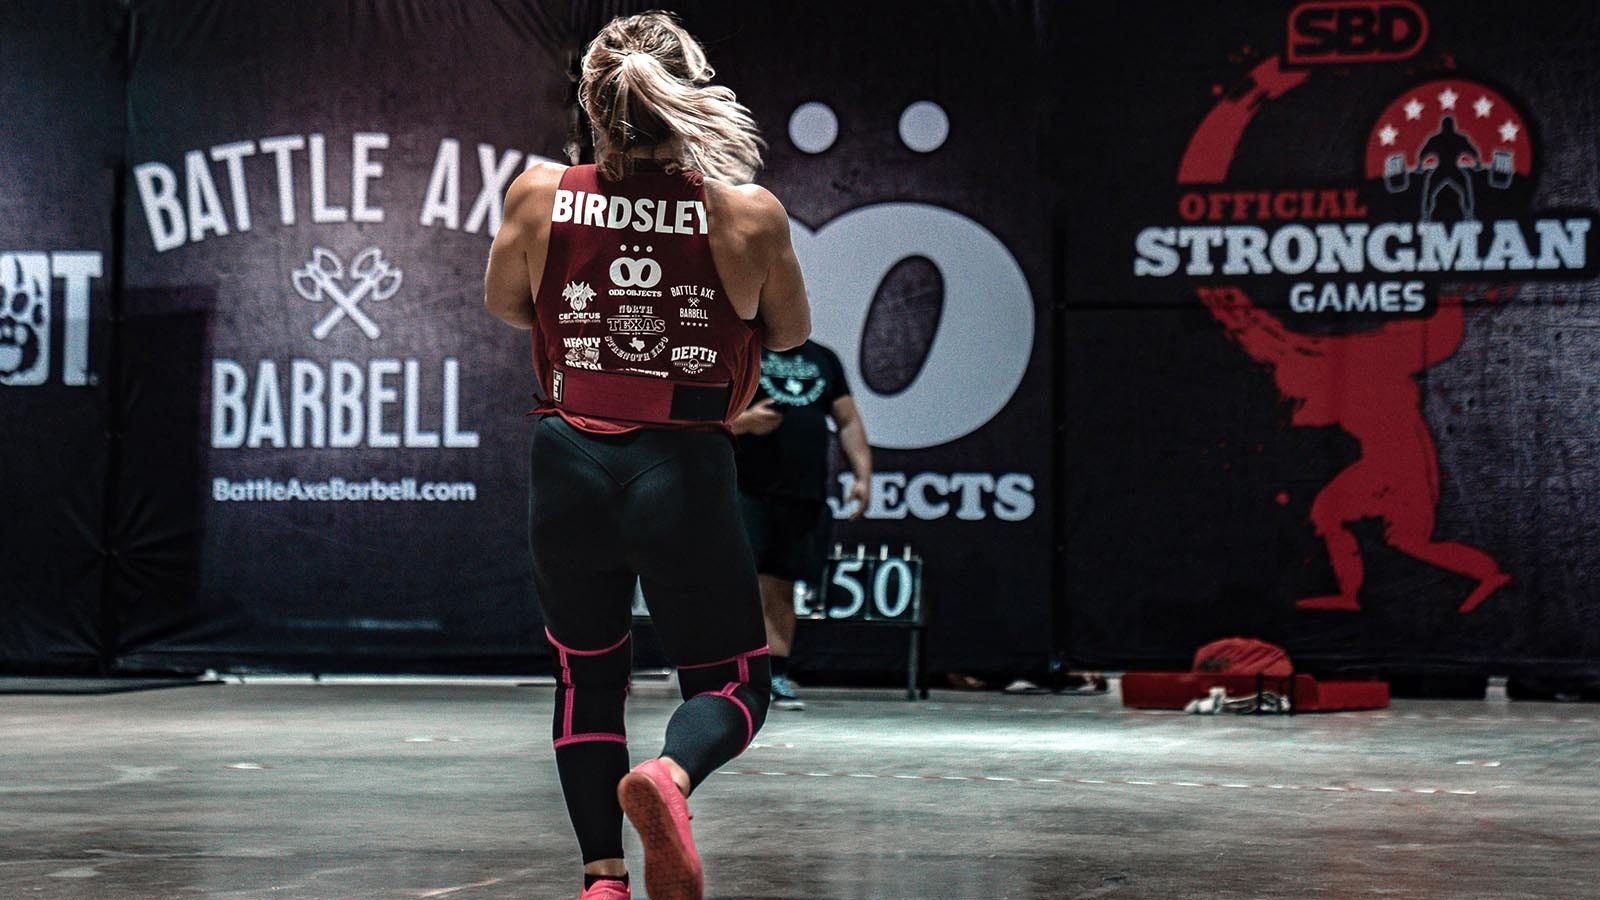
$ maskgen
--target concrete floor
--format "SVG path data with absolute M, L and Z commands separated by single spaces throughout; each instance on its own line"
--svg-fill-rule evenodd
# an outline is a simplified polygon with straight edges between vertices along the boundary
M 807 712 L 774 711 L 756 746 L 705 785 L 692 802 L 710 898 L 997 900 L 1004 898 L 1600 898 L 1600 708 L 1497 702 L 1399 702 L 1385 712 L 1280 718 L 1201 717 L 1124 711 L 1114 697 L 935 693 L 932 701 L 910 704 L 893 691 L 812 690 Z M 0 898 L 574 898 L 577 894 L 576 858 L 547 744 L 550 686 L 248 684 L 94 696 L 0 696 Z M 644 683 L 637 687 L 628 722 L 638 756 L 656 744 L 673 703 L 667 685 Z

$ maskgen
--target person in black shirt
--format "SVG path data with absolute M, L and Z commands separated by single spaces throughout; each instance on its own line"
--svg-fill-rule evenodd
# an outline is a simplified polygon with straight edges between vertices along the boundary
M 846 497 L 852 519 L 861 518 L 871 498 L 872 461 L 864 424 L 853 400 L 837 355 L 812 340 L 790 351 L 764 351 L 760 384 L 754 404 L 730 423 L 738 439 L 737 464 L 741 511 L 757 561 L 772 668 L 772 701 L 782 709 L 805 708 L 786 675 L 796 627 L 793 593 L 796 580 L 816 581 L 822 574 L 832 515 L 827 503 L 828 419 L 834 420 L 842 452 L 855 477 Z

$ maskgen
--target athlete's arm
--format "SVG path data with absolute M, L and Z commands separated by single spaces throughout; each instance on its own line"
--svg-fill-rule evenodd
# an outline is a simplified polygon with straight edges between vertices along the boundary
M 847 503 L 854 500 L 857 504 L 851 515 L 852 520 L 859 519 L 865 512 L 871 500 L 871 485 L 873 469 L 871 452 L 866 433 L 864 422 L 851 396 L 846 394 L 834 400 L 830 408 L 830 414 L 836 424 L 840 447 L 854 475 L 854 481 L 845 499 Z
M 548 164 L 539 164 L 523 173 L 512 183 L 505 196 L 503 221 L 492 243 L 485 279 L 485 306 L 493 315 L 518 328 L 531 329 L 535 322 L 534 302 L 548 249 L 550 218 L 554 197 L 563 168 Z
M 758 313 L 763 323 L 763 341 L 766 347 L 775 350 L 787 350 L 804 343 L 811 333 L 811 314 L 800 267 L 791 242 L 789 218 L 781 203 L 767 191 L 758 188 L 755 193 L 760 245 L 768 262 L 759 297 Z

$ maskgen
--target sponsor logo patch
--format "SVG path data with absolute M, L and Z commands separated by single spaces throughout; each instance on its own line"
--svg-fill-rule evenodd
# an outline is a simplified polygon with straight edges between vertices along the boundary
M 662 334 L 665 330 L 665 320 L 654 315 L 654 309 L 651 305 L 631 304 L 622 304 L 616 309 L 619 314 L 606 318 L 607 329 L 615 335 Z
M 558 314 L 558 323 L 563 325 L 572 324 L 597 323 L 601 318 L 600 312 L 587 310 L 597 293 L 586 282 L 570 282 L 563 289 L 562 296 L 568 303 L 571 311 Z
M 719 354 L 715 351 L 708 348 L 697 346 L 674 347 L 671 354 L 671 362 L 677 367 L 690 374 L 697 374 L 715 365 Z
M 602 368 L 600 363 L 601 337 L 567 337 L 562 339 L 566 350 L 565 363 L 570 367 L 598 370 Z
M 660 337 L 654 344 L 637 335 L 621 343 L 614 337 L 609 335 L 604 338 L 607 347 L 621 359 L 631 362 L 643 362 L 653 359 L 665 349 L 669 341 L 667 337 Z

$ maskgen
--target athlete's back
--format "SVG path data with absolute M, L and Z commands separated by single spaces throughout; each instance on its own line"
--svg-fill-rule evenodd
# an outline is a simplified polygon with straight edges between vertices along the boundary
M 517 178 L 508 193 L 486 276 L 486 306 L 504 321 L 533 332 L 536 371 L 546 395 L 531 443 L 529 520 L 534 584 L 559 672 L 553 722 L 555 759 L 584 864 L 584 900 L 622 900 L 630 895 L 620 836 L 624 812 L 644 844 L 646 888 L 652 900 L 701 900 L 703 882 L 684 800 L 707 775 L 747 747 L 764 720 L 770 698 L 770 672 L 754 558 L 738 514 L 731 437 L 717 428 L 742 409 L 759 368 L 758 340 L 780 350 L 799 345 L 809 334 L 809 309 L 784 210 L 769 192 L 747 184 L 760 164 L 760 132 L 729 90 L 709 84 L 712 72 L 698 43 L 667 14 L 649 13 L 611 21 L 585 51 L 578 97 L 594 128 L 594 166 L 537 165 Z M 671 716 L 661 753 L 630 770 L 623 711 L 631 665 L 631 605 L 635 582 L 641 587 L 667 655 L 677 665 L 684 704 Z
M 797 260 L 790 241 L 788 216 L 780 202 L 766 189 L 753 184 L 735 186 L 709 176 L 704 181 L 712 257 L 730 301 L 743 319 L 761 318 L 763 343 L 773 349 L 788 349 L 803 343 L 810 330 L 810 313 Z M 508 190 L 502 227 L 496 236 L 486 290 L 486 304 L 494 314 L 519 328 L 533 327 L 533 298 L 538 292 L 547 254 L 556 194 L 567 166 L 541 162 L 520 175 Z

